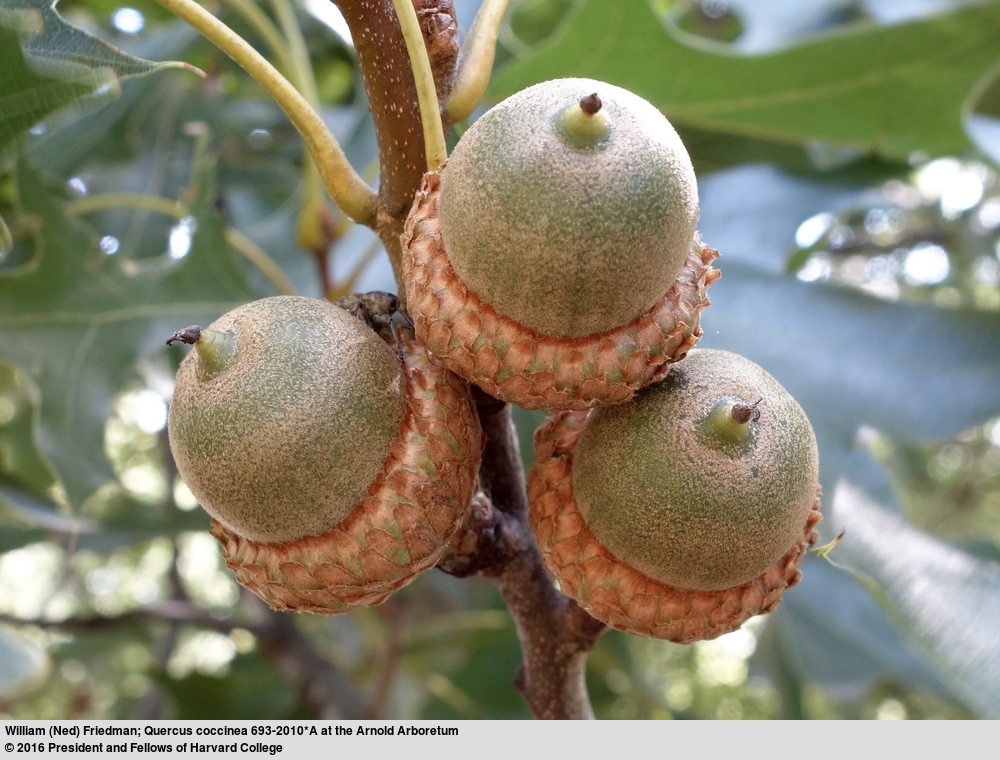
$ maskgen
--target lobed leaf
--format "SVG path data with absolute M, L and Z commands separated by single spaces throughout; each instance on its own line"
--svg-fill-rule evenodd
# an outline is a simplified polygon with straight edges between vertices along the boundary
M 903 641 L 869 592 L 844 571 L 811 556 L 803 565 L 803 580 L 796 588 L 786 593 L 781 605 L 766 624 L 770 635 L 778 634 L 780 638 L 780 655 L 803 682 L 818 684 L 840 693 L 862 693 L 875 681 L 892 681 L 939 692 L 952 693 L 928 664 Z M 774 669 L 766 659 L 779 653 L 762 651 L 759 666 Z
M 120 80 L 145 75 L 165 68 L 182 67 L 198 71 L 187 64 L 179 62 L 152 62 L 127 54 L 65 21 L 56 10 L 54 0 L 5 0 L 0 12 L 0 151 L 6 149 L 22 134 L 51 113 L 88 96 L 97 96 L 103 99 L 116 97 L 120 90 Z
M 55 482 L 51 468 L 38 451 L 34 438 L 34 430 L 37 414 L 37 393 L 21 370 L 0 360 L 0 488 L 7 482 L 33 493 L 42 493 Z
M 189 253 L 179 262 L 137 266 L 134 260 L 106 257 L 97 250 L 91 229 L 65 214 L 62 202 L 45 187 L 39 174 L 22 162 L 17 171 L 19 201 L 23 215 L 37 220 L 32 260 L 14 271 L 0 270 L 0 356 L 25 369 L 41 395 L 37 435 L 40 449 L 58 471 L 71 504 L 78 507 L 94 490 L 112 477 L 103 446 L 104 425 L 110 414 L 112 400 L 133 364 L 159 346 L 175 330 L 192 323 L 205 324 L 237 305 L 257 297 L 233 259 L 224 238 L 224 223 L 215 206 L 215 192 L 211 180 L 211 167 L 203 169 L 195 190 L 198 199 L 192 206 L 194 232 Z
M 801 282 L 783 271 L 799 223 L 821 210 L 835 210 L 857 194 L 856 188 L 790 177 L 767 167 L 746 167 L 721 173 L 703 183 L 701 233 L 707 242 L 720 250 L 721 279 L 710 288 L 711 305 L 701 316 L 705 334 L 699 346 L 732 350 L 749 357 L 775 376 L 801 403 L 818 434 L 823 482 L 829 490 L 837 481 L 844 458 L 854 449 L 857 432 L 864 425 L 904 439 L 940 439 L 1000 413 L 995 381 L 1000 363 L 1000 313 L 938 309 L 930 306 L 883 301 L 842 286 Z
M 686 35 L 658 16 L 645 1 L 614 3 L 601 0 L 585 0 L 571 13 L 554 42 L 502 68 L 491 86 L 491 98 L 500 99 L 538 81 L 569 76 L 593 77 L 630 89 L 659 107 L 679 129 L 689 128 L 773 142 L 804 145 L 822 141 L 889 158 L 904 159 L 915 151 L 933 155 L 964 151 L 971 146 L 962 124 L 978 89 L 995 75 L 1000 54 L 1000 2 L 979 3 L 927 19 L 891 26 L 862 26 L 845 28 L 774 52 L 746 56 Z
M 846 569 L 869 590 L 906 641 L 951 689 L 984 718 L 1000 718 L 1000 632 L 995 624 L 1000 617 L 1000 564 L 978 558 L 917 530 L 887 506 L 878 491 L 887 492 L 888 486 L 874 488 L 851 473 L 841 481 L 832 497 L 834 518 L 845 531 L 845 538 L 831 556 L 836 564 Z

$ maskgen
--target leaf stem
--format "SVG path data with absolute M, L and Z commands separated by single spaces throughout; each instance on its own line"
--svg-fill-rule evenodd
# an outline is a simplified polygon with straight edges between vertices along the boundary
M 68 201 L 66 205 L 66 213 L 75 216 L 80 216 L 101 211 L 125 208 L 145 210 L 176 218 L 182 218 L 188 214 L 187 207 L 181 201 L 163 197 L 144 194 L 124 192 L 120 193 L 106 193 L 86 196 Z
M 271 0 L 271 4 L 289 53 L 289 69 L 293 74 L 292 81 L 303 96 L 315 109 L 319 110 L 320 102 L 314 70 L 302 32 L 292 7 L 288 0 Z M 298 216 L 297 231 L 298 242 L 305 249 L 318 255 L 326 251 L 331 242 L 327 232 L 325 200 L 322 195 L 322 180 L 314 161 L 309 159 L 303 167 L 303 204 Z
M 445 107 L 453 123 L 467 119 L 481 101 L 488 86 L 494 62 L 496 45 L 500 27 L 510 4 L 510 0 L 484 0 L 473 21 L 472 25 L 460 52 L 456 79 Z
M 291 65 L 291 69 L 294 73 L 293 82 L 306 100 L 316 108 L 319 104 L 318 91 L 314 72 L 305 41 L 291 5 L 287 0 L 271 0 L 271 5 L 288 48 Z
M 298 81 L 295 61 L 289 43 L 268 16 L 255 4 L 249 0 L 222 0 L 241 16 L 260 37 L 280 64 L 280 68 L 298 89 L 302 90 L 301 82 Z
M 101 211 L 125 208 L 146 210 L 179 219 L 189 215 L 189 210 L 182 202 L 167 198 L 135 193 L 106 193 L 71 200 L 66 205 L 66 212 L 74 217 Z M 297 293 L 297 289 L 268 254 L 245 235 L 234 228 L 226 226 L 225 231 L 226 241 L 267 279 L 279 294 L 286 295 L 293 295 Z
M 259 246 L 243 233 L 233 227 L 225 227 L 225 240 L 261 273 L 281 295 L 296 295 L 298 291 L 292 283 L 269 255 Z
M 324 184 L 334 201 L 351 219 L 367 226 L 374 226 L 377 207 L 376 196 L 353 169 L 336 140 L 317 112 L 294 86 L 240 36 L 192 0 L 156 0 L 159 4 L 187 22 L 249 73 L 271 96 L 287 115 L 302 136 L 309 151 L 316 163 Z
M 410 0 L 392 0 L 406 45 L 415 81 L 424 139 L 427 167 L 428 171 L 437 171 L 447 158 L 447 150 L 434 78 L 423 35 L 416 12 Z

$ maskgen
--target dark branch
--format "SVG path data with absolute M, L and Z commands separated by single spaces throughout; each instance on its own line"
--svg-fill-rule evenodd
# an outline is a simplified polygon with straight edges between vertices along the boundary
M 426 168 L 426 157 L 415 83 L 406 46 L 391 0 L 334 0 L 351 30 L 360 71 L 367 94 L 376 132 L 381 172 L 376 230 L 390 257 L 397 283 L 401 283 L 399 236 Z M 435 80 L 439 87 L 450 83 L 454 76 L 455 59 L 451 57 L 448 38 L 457 35 L 457 23 L 448 23 L 455 15 L 450 3 L 415 0 L 415 6 L 424 32 Z M 398 290 L 405 299 L 403 287 Z M 450 66 L 450 77 L 445 70 Z
M 236 628 L 247 630 L 256 637 L 262 650 L 297 688 L 303 703 L 317 717 L 328 719 L 361 718 L 364 707 L 364 697 L 349 679 L 332 664 L 318 654 L 310 641 L 296 626 L 295 616 L 271 612 L 260 600 L 245 592 L 242 597 L 247 600 L 255 620 L 219 619 L 188 601 L 172 600 L 119 615 L 104 617 L 70 618 L 59 621 L 40 619 L 21 619 L 0 613 L 0 623 L 72 631 L 94 631 L 117 630 L 124 625 L 167 624 L 171 626 L 187 625 L 227 633 Z
M 515 684 L 534 715 L 546 719 L 581 719 L 594 717 L 585 685 L 585 657 L 607 627 L 588 615 L 573 601 L 557 590 L 544 567 L 540 551 L 527 521 L 528 507 L 523 466 L 509 406 L 475 389 L 479 414 L 487 440 L 481 471 L 482 487 L 491 499 L 494 512 L 503 520 L 498 530 L 491 522 L 491 535 L 502 538 L 503 558 L 481 572 L 493 578 L 513 616 L 521 643 L 524 660 Z M 493 546 L 493 552 L 499 555 L 501 546 Z
M 445 103 L 449 97 L 455 80 L 459 50 L 457 18 L 452 0 L 413 0 L 427 49 L 439 103 Z M 442 109 L 442 117 L 446 113 Z
M 44 629 L 59 629 L 73 631 L 96 631 L 119 628 L 124 625 L 157 623 L 186 624 L 227 633 L 237 627 L 244 628 L 255 634 L 259 633 L 253 627 L 214 617 L 190 603 L 182 601 L 166 601 L 156 605 L 113 616 L 101 616 L 74 618 L 68 618 L 63 620 L 23 619 L 0 613 L 0 622 L 15 625 L 33 626 Z
M 471 517 L 466 528 L 481 524 L 472 546 L 460 540 L 458 549 L 444 562 L 445 568 L 458 575 L 478 571 L 493 578 L 505 599 L 515 621 L 524 654 L 523 676 L 516 683 L 534 715 L 541 718 L 593 718 L 584 678 L 586 654 L 605 628 L 556 589 L 544 568 L 541 555 L 527 522 L 528 508 L 523 467 L 508 405 L 479 393 L 479 413 L 487 439 L 480 476 L 490 512 L 480 503 L 480 515 Z M 421 123 L 407 50 L 390 0 L 335 0 L 350 27 L 375 126 L 381 166 L 380 203 L 376 229 L 391 259 L 397 282 L 401 283 L 399 236 L 426 167 Z M 455 61 L 448 35 L 455 35 L 451 3 L 446 0 L 412 0 L 420 18 L 439 92 L 454 71 Z M 397 289 L 405 304 L 403 286 Z
M 456 577 L 467 577 L 488 570 L 498 571 L 499 567 L 510 558 L 510 549 L 505 534 L 505 518 L 502 512 L 494 509 L 489 498 L 484 492 L 480 491 L 471 500 L 462 528 L 452 543 L 452 550 L 438 563 L 438 568 L 447 573 Z

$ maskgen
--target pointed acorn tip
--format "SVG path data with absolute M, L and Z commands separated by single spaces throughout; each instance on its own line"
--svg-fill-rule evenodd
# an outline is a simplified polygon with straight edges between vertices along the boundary
M 761 413 L 759 406 L 763 399 L 759 398 L 752 404 L 735 404 L 732 409 L 731 414 L 732 420 L 738 424 L 745 424 L 751 421 L 755 422 L 760 419 Z
M 580 100 L 579 105 L 582 111 L 586 114 L 592 116 L 599 112 L 603 104 L 596 92 L 586 96 Z
M 195 344 L 201 337 L 201 328 L 197 325 L 191 325 L 175 332 L 166 340 L 166 344 L 169 346 L 175 342 L 179 342 L 191 345 Z

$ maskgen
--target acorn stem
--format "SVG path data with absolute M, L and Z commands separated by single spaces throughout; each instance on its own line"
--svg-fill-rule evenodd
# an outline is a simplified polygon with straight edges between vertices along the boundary
M 556 116 L 555 126 L 562 137 L 575 147 L 582 148 L 594 146 L 606 139 L 610 131 L 610 123 L 601 101 L 596 92 L 584 97 L 577 103 L 566 108 Z

